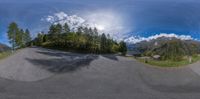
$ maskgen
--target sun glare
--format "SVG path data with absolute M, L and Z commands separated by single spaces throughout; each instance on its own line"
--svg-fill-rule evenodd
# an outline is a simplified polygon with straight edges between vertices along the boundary
M 96 28 L 101 31 L 105 30 L 105 27 L 101 25 L 96 25 Z
M 96 27 L 99 31 L 101 33 L 107 33 L 111 35 L 119 35 L 116 33 L 120 33 L 118 32 L 122 33 L 122 29 L 124 31 L 123 27 L 122 16 L 118 13 L 112 10 L 98 10 L 100 11 L 88 12 L 84 18 L 88 21 L 87 22 L 91 23 L 91 25 L 90 23 L 91 27 Z

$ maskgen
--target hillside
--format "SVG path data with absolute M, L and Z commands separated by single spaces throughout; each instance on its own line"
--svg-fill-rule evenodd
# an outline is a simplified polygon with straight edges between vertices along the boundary
M 188 56 L 195 55 L 199 53 L 200 53 L 200 43 L 199 41 L 189 40 L 182 40 L 175 38 L 160 37 L 160 38 L 155 39 L 148 41 L 142 41 L 138 43 L 130 45 L 129 46 L 129 50 L 134 51 L 139 51 L 142 55 L 147 56 L 159 55 L 161 56 L 163 60 L 171 59 L 172 60 L 179 60 L 184 56 Z

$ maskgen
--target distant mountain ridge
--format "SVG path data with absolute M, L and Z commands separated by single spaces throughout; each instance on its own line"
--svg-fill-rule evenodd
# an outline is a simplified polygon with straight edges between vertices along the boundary
M 200 42 L 195 40 L 181 40 L 177 38 L 173 37 L 158 37 L 160 38 L 149 40 L 151 41 L 143 41 L 133 44 L 128 44 L 128 49 L 131 50 L 136 50 L 136 49 L 141 51 L 139 52 L 144 52 L 145 50 L 154 48 L 160 46 L 165 43 L 173 40 L 178 40 L 184 43 L 191 44 L 195 44 L 200 46 Z
M 182 40 L 194 40 L 194 38 L 193 38 L 189 35 L 178 35 L 173 33 L 169 34 L 165 33 L 160 33 L 162 34 L 158 34 L 147 37 L 135 36 L 131 36 L 124 38 L 124 41 L 128 43 L 129 44 L 134 44 L 144 41 L 151 41 L 152 40 L 161 38 L 168 39 L 174 38 Z
M 128 47 L 129 51 L 140 52 L 138 53 L 144 54 L 148 53 L 155 54 L 162 54 L 167 52 L 169 52 L 164 49 L 172 50 L 176 49 L 175 50 L 183 51 L 182 53 L 186 54 L 194 52 L 195 53 L 200 53 L 200 42 L 195 40 L 182 40 L 175 37 L 161 37 L 147 41 L 143 41 L 133 44 L 128 44 Z
M 5 51 L 11 50 L 12 49 L 8 46 L 4 44 L 0 43 L 0 52 L 4 52 Z

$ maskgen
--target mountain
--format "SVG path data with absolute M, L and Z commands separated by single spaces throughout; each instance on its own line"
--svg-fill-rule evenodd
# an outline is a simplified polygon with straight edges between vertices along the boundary
M 0 52 L 2 52 L 6 51 L 11 50 L 11 48 L 4 44 L 0 43 Z
M 161 59 L 170 59 L 174 60 L 179 59 L 179 57 L 191 55 L 198 54 L 200 53 L 200 42 L 195 40 L 183 40 L 173 37 L 161 37 L 147 41 L 142 41 L 134 44 L 130 44 L 128 45 L 128 49 L 131 51 L 140 52 L 142 55 L 147 56 L 159 55 L 163 58 Z
M 133 44 L 138 43 L 142 41 L 150 41 L 156 39 L 162 38 L 167 39 L 176 38 L 182 40 L 194 40 L 194 38 L 193 38 L 189 35 L 179 35 L 172 33 L 169 34 L 165 33 L 162 33 L 154 35 L 148 37 L 134 36 L 129 36 L 124 38 L 124 41 L 128 43 L 129 44 Z

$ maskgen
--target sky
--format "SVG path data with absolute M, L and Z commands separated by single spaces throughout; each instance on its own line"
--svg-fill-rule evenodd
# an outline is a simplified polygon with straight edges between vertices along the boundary
M 8 44 L 7 36 L 6 32 L 9 24 L 14 21 L 18 23 L 21 28 L 27 28 L 31 31 L 33 38 L 39 32 L 43 31 L 47 31 L 49 25 L 55 22 L 61 23 L 66 22 L 70 22 L 75 23 L 81 26 L 84 25 L 84 26 L 97 27 L 101 33 L 105 32 L 111 35 L 117 39 L 140 37 L 147 38 L 156 35 L 165 33 L 166 34 L 170 34 L 180 35 L 180 37 L 186 37 L 190 36 L 195 39 L 200 39 L 200 0 L 0 0 L 0 42 L 3 43 Z M 78 27 L 73 25 L 72 27 Z M 135 40 L 134 38 L 130 40 Z

